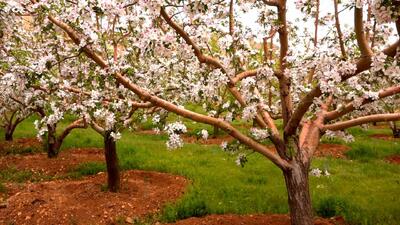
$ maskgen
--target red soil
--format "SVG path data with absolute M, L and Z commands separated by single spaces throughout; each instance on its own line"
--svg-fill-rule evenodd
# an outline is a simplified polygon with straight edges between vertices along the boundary
M 75 149 L 71 149 L 61 152 L 58 157 L 53 159 L 49 159 L 45 153 L 41 153 L 29 155 L 9 155 L 0 158 L 0 169 L 5 169 L 9 167 L 14 167 L 19 170 L 29 170 L 34 173 L 38 173 L 52 176 L 65 174 L 81 163 L 92 161 L 104 162 L 104 154 L 102 149 L 96 148 L 77 148 Z
M 185 143 L 193 143 L 207 145 L 220 145 L 224 142 L 228 142 L 228 143 L 233 140 L 234 140 L 234 138 L 228 135 L 215 137 L 210 137 L 207 139 L 199 138 L 195 136 L 191 136 L 186 134 L 184 134 L 180 136 L 182 137 L 182 138 Z M 140 134 L 152 135 L 156 135 L 160 134 L 153 130 L 140 130 L 136 132 Z
M 375 126 L 371 126 L 371 128 L 376 129 L 389 129 L 389 125 L 387 124 L 383 124 L 379 125 L 379 124 Z
M 400 164 L 400 155 L 393 155 L 386 158 L 386 160 L 387 162 L 395 164 Z
M 193 143 L 207 145 L 220 145 L 224 142 L 226 142 L 228 143 L 235 139 L 234 138 L 230 136 L 220 136 L 213 138 L 214 137 L 210 137 L 207 139 L 199 138 L 195 136 L 182 135 L 182 137 L 185 143 Z
M 326 157 L 328 156 L 336 158 L 345 158 L 345 152 L 349 151 L 350 149 L 348 146 L 336 144 L 321 143 L 316 151 L 314 155 L 316 157 Z
M 370 137 L 382 140 L 391 141 L 400 141 L 400 138 L 395 138 L 391 135 L 385 134 L 372 134 L 374 135 L 370 135 Z
M 212 215 L 200 218 L 195 218 L 195 217 L 175 222 L 167 225 L 290 225 L 290 219 L 288 215 L 273 214 L 271 215 L 234 215 L 228 214 L 226 215 Z M 342 219 L 330 219 L 317 218 L 313 221 L 317 225 L 341 225 L 345 224 Z
M 185 189 L 187 182 L 183 177 L 156 172 L 134 171 L 129 171 L 122 174 L 122 190 L 118 193 L 113 193 L 101 191 L 106 181 L 106 174 L 103 173 L 77 181 L 63 180 L 31 184 L 28 184 L 24 190 L 15 194 L 8 199 L 8 207 L 0 209 L 0 224 L 7 224 L 11 223 L 16 224 L 114 224 L 116 220 L 131 221 L 138 217 L 142 217 L 150 213 L 156 213 L 165 203 L 175 200 L 182 195 Z
M 314 154 L 315 157 L 328 157 L 328 156 L 336 158 L 345 158 L 345 152 L 351 149 L 349 147 L 344 145 L 334 144 L 321 143 L 318 147 Z M 268 146 L 268 149 L 274 152 L 276 152 L 276 149 L 272 146 Z
M 37 138 L 19 138 L 21 139 L 16 139 L 12 141 L 1 141 L 0 144 L 0 155 L 4 155 L 9 153 L 12 149 L 18 150 L 22 149 L 21 150 L 29 148 L 41 148 L 42 144 Z

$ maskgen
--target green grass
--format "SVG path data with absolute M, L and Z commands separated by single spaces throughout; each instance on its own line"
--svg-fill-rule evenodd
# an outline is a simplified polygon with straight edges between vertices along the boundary
M 18 170 L 17 168 L 13 167 L 9 167 L 0 171 L 0 183 L 12 182 L 15 183 L 21 183 L 29 181 L 30 182 L 37 182 L 46 181 L 54 179 L 58 178 L 57 177 L 53 177 L 51 176 L 39 173 L 34 173 L 28 170 Z
M 80 178 L 84 176 L 93 175 L 106 170 L 106 166 L 105 163 L 91 162 L 87 162 L 79 165 L 71 171 L 68 173 L 67 177 L 74 178 Z
M 171 203 L 165 206 L 158 218 L 164 221 L 172 221 L 188 217 L 215 213 L 219 214 L 226 213 L 246 214 L 251 213 L 288 213 L 285 184 L 280 170 L 267 160 L 258 154 L 249 155 L 249 161 L 243 169 L 235 165 L 235 156 L 222 152 L 218 146 L 203 146 L 195 144 L 186 144 L 182 149 L 171 151 L 167 150 L 165 143 L 167 136 L 156 136 L 123 132 L 123 138 L 117 143 L 121 169 L 133 169 L 152 170 L 182 175 L 192 181 L 183 197 L 175 203 Z M 312 167 L 327 168 L 332 175 L 328 177 L 310 177 L 310 190 L 315 211 L 320 216 L 342 215 L 350 224 L 397 224 L 400 219 L 400 166 L 386 163 L 383 159 L 388 155 L 400 153 L 400 146 L 395 142 L 382 141 L 369 138 L 368 135 L 377 132 L 389 132 L 389 130 L 371 130 L 366 132 L 357 128 L 349 131 L 356 136 L 356 142 L 349 144 L 352 149 L 347 153 L 350 160 L 326 158 L 316 159 L 312 162 Z M 103 142 L 100 136 L 92 130 L 75 130 L 66 139 L 62 149 L 74 147 L 102 147 Z M 82 176 L 97 173 L 104 170 L 104 164 L 88 163 L 71 172 L 78 176 Z M 17 128 L 16 137 L 36 136 L 30 119 Z M 194 129 L 213 129 L 208 126 L 192 123 L 188 125 Z M 339 140 L 330 140 L 324 139 L 323 142 L 344 143 Z
M 0 193 L 7 193 L 7 189 L 6 186 L 2 183 L 0 183 Z

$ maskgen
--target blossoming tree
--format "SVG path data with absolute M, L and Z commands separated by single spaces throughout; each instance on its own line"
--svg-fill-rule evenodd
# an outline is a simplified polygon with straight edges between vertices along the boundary
M 301 29 L 302 20 L 289 21 L 287 13 L 290 6 L 285 0 L 213 1 L 168 1 L 154 0 L 120 1 L 114 0 L 106 1 L 23 0 L 19 1 L 8 1 L 3 9 L 15 19 L 27 13 L 40 22 L 35 25 L 38 31 L 51 24 L 59 28 L 52 28 L 58 39 L 69 38 L 58 51 L 65 55 L 72 55 L 78 51 L 83 52 L 93 65 L 99 66 L 88 74 L 88 79 L 113 79 L 120 85 L 134 94 L 133 99 L 159 107 L 183 117 L 220 128 L 252 150 L 263 155 L 281 169 L 286 183 L 292 224 L 312 224 L 313 215 L 309 190 L 308 176 L 311 160 L 322 136 L 370 122 L 399 120 L 400 113 L 377 113 L 373 108 L 380 105 L 373 103 L 400 93 L 398 51 L 400 43 L 398 35 L 400 31 L 399 6 L 398 1 L 364 1 L 360 0 L 340 3 L 334 0 L 329 15 L 321 16 L 319 1 L 297 1 L 296 6 L 308 16 L 314 18 L 313 31 L 307 31 L 307 24 Z M 239 16 L 249 10 L 260 15 L 261 27 L 269 28 L 264 37 L 275 29 L 277 48 L 276 57 L 261 63 L 253 59 L 256 52 L 251 46 L 251 42 L 258 39 L 252 29 L 237 29 L 246 20 Z M 218 93 L 221 87 L 226 87 L 231 97 L 226 111 L 217 118 L 194 111 L 185 109 L 182 105 L 188 102 L 197 103 L 210 100 L 203 93 Z M 340 21 L 339 6 L 344 6 L 353 13 L 354 23 L 351 30 L 342 29 Z M 232 115 L 240 115 L 243 119 L 256 121 L 249 132 L 242 133 L 231 122 Z M 187 130 L 181 123 L 168 128 L 173 146 L 179 146 L 180 141 L 179 134 Z M 209 45 L 210 37 L 217 33 L 220 37 L 223 51 L 214 51 Z M 279 130 L 273 115 L 282 115 L 283 129 Z M 266 139 L 271 140 L 276 150 L 271 152 L 262 142 Z M 275 84 L 272 105 L 267 97 L 271 92 L 271 84 Z M 391 80 L 380 85 L 372 85 L 381 81 L 381 77 Z M 173 90 L 174 95 L 164 96 L 165 90 Z M 390 23 L 396 24 L 397 32 L 386 25 Z M 117 51 L 119 60 L 113 60 Z
M 0 77 L 0 94 L 1 92 L 0 101 L 0 114 L 2 118 L 0 119 L 1 123 L 0 126 L 4 127 L 5 133 L 5 141 L 12 141 L 14 132 L 17 126 L 27 117 L 32 114 L 32 111 L 33 110 L 18 103 L 21 101 L 23 101 L 24 93 L 20 83 L 13 79 L 13 76 L 10 74 L 5 74 Z

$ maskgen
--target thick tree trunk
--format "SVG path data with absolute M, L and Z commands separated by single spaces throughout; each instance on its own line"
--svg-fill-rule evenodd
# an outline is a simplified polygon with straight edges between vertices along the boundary
M 104 140 L 105 156 L 107 168 L 108 182 L 108 187 L 109 191 L 114 192 L 118 192 L 120 188 L 120 176 L 119 171 L 118 158 L 116 150 L 116 144 L 115 140 L 111 137 L 110 133 L 112 132 L 108 131 L 105 133 Z
M 47 140 L 45 148 L 46 148 L 48 156 L 48 158 L 56 158 L 58 155 L 60 146 L 57 142 L 56 133 L 56 125 L 47 125 L 48 130 L 47 135 Z
M 283 172 L 284 174 L 288 195 L 288 200 L 292 225 L 313 225 L 313 214 L 310 195 L 309 190 L 309 183 L 308 174 L 309 166 L 298 163 L 299 164 L 294 164 L 294 168 L 292 170 Z

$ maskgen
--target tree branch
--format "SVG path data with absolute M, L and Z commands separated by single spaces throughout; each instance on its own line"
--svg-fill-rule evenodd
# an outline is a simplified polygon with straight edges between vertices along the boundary
M 360 49 L 362 58 L 363 57 L 368 57 L 372 56 L 373 53 L 369 45 L 364 31 L 363 16 L 363 9 L 362 7 L 360 8 L 355 7 L 354 16 L 354 21 L 355 33 L 357 41 L 357 43 Z
M 366 116 L 342 122 L 340 122 L 332 124 L 325 125 L 320 129 L 323 131 L 329 130 L 334 131 L 341 130 L 352 127 L 368 123 L 375 122 L 382 122 L 395 121 L 400 119 L 400 113 L 394 113 L 392 114 L 379 114 Z
M 221 71 L 228 75 L 229 80 L 228 84 L 228 88 L 231 93 L 238 101 L 244 108 L 247 105 L 242 96 L 235 86 L 235 82 L 233 80 L 229 75 L 226 70 L 218 60 L 202 53 L 200 49 L 196 44 L 183 29 L 182 27 L 175 23 L 167 13 L 164 8 L 161 8 L 161 15 L 170 27 L 171 27 L 176 31 L 178 35 L 184 39 L 186 43 L 192 47 L 195 55 L 201 63 L 203 63 L 214 66 L 217 68 L 221 69 Z M 262 127 L 266 127 L 268 125 L 263 121 L 262 117 L 258 114 L 255 119 L 258 124 Z
M 76 120 L 69 125 L 67 127 L 57 139 L 57 143 L 60 145 L 73 129 L 81 128 L 82 129 L 87 128 L 87 124 L 85 120 L 86 119 L 81 118 L 81 119 Z
M 284 131 L 287 135 L 293 135 L 299 125 L 302 118 L 312 104 L 314 99 L 322 95 L 322 92 L 319 85 L 318 85 L 304 96 L 301 100 L 295 111 L 294 111 L 293 115 L 287 125 L 285 126 Z M 342 82 L 354 76 L 355 76 L 371 67 L 371 57 L 363 57 L 365 58 L 360 58 L 356 64 L 357 70 L 353 73 L 345 74 L 341 74 Z M 395 57 L 397 47 L 400 46 L 400 39 L 397 42 L 387 48 L 383 50 L 383 53 L 391 57 Z
M 263 3 L 267 5 L 272 6 L 279 7 L 280 5 L 279 1 L 277 0 L 263 0 Z
M 233 78 L 232 79 L 232 83 L 236 84 L 237 83 L 242 80 L 248 77 L 255 76 L 257 75 L 257 69 L 252 69 L 254 70 L 250 70 L 244 71 L 238 74 Z
M 353 111 L 356 110 L 356 109 L 353 102 L 349 102 L 344 108 L 339 111 L 336 110 L 334 111 L 327 112 L 325 116 L 325 121 L 327 122 L 336 119 Z M 383 90 L 379 91 L 378 97 L 380 97 L 378 99 L 374 100 L 370 98 L 366 98 L 362 101 L 361 105 L 364 105 L 375 101 L 384 98 L 400 93 L 400 84 L 399 86 L 395 86 L 387 88 Z
M 105 135 L 105 129 L 98 125 L 96 122 L 92 121 L 91 122 L 90 124 L 92 128 L 98 133 L 104 137 Z
M 161 9 L 161 15 L 170 27 L 171 26 L 178 34 L 178 35 L 184 39 L 186 43 L 192 47 L 195 55 L 201 63 L 203 63 L 208 64 L 220 69 L 226 74 L 228 74 L 226 70 L 219 61 L 214 58 L 209 56 L 202 53 L 201 50 L 196 44 L 182 28 L 172 20 L 163 7 Z
M 281 102 L 282 108 L 283 126 L 286 126 L 288 122 L 292 115 L 292 101 L 290 91 L 290 84 L 291 86 L 290 79 L 285 74 L 285 70 L 287 66 L 288 41 L 288 35 L 286 15 L 286 0 L 280 0 L 278 10 L 278 14 L 279 28 L 278 30 L 280 46 L 279 69 L 283 75 L 279 79 L 279 86 Z
M 234 0 L 230 0 L 229 13 L 229 33 L 233 38 L 234 32 L 234 24 L 235 26 L 234 21 Z
M 334 1 L 334 5 L 335 25 L 336 28 L 338 33 L 339 44 L 341 51 L 343 60 L 347 58 L 346 51 L 344 46 L 343 35 L 341 30 L 339 17 L 338 8 L 338 0 L 332 0 Z

